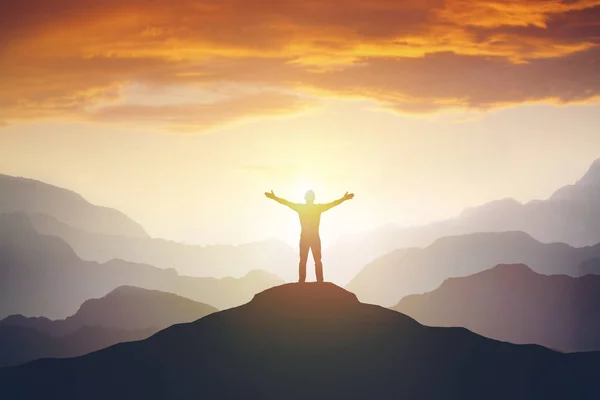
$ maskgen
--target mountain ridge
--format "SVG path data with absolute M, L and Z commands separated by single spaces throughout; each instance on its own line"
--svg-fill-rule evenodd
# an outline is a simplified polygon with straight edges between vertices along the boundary
M 386 306 L 394 306 L 403 296 L 435 290 L 446 278 L 465 276 L 502 264 L 524 263 L 538 273 L 547 274 L 566 274 L 577 277 L 583 273 L 582 264 L 591 259 L 600 258 L 600 245 L 577 248 L 563 243 L 541 243 L 525 232 L 484 232 L 445 237 L 436 240 L 426 248 L 411 248 L 394 251 L 365 266 L 345 287 L 353 292 L 363 301 Z
M 297 254 L 286 244 L 274 239 L 236 245 L 192 245 L 159 238 L 134 238 L 115 235 L 95 234 L 74 228 L 50 216 L 38 213 L 28 216 L 35 229 L 40 233 L 59 237 L 66 241 L 80 258 L 90 261 L 106 262 L 112 259 L 120 259 L 128 261 L 153 265 L 162 268 L 175 268 L 183 275 L 203 277 L 223 277 L 227 276 L 240 277 L 255 269 L 265 269 L 289 280 L 296 279 L 297 270 L 280 268 L 280 265 L 297 264 Z
M 444 219 L 419 226 L 390 228 L 389 226 L 361 233 L 346 235 L 324 250 L 324 261 L 336 269 L 343 270 L 348 282 L 366 265 L 398 248 L 411 247 L 425 247 L 442 237 L 482 232 L 523 231 L 542 243 L 550 243 L 563 242 L 575 247 L 590 246 L 600 243 L 600 159 L 596 159 L 583 176 L 573 184 L 560 187 L 547 199 L 522 203 L 512 198 L 507 198 L 496 200 L 465 209 L 455 217 Z
M 437 289 L 421 294 L 415 294 L 404 297 L 392 309 L 411 316 L 423 324 L 435 326 L 461 326 L 487 337 L 519 344 L 534 343 L 567 352 L 600 350 L 600 325 L 596 317 L 600 304 L 600 275 L 573 277 L 566 275 L 545 275 L 537 273 L 524 264 L 501 264 L 492 268 L 467 276 L 446 279 Z
M 3 195 L 0 199 L 0 212 L 27 212 L 32 213 L 39 212 L 50 215 L 64 222 L 91 232 L 104 233 L 135 237 L 149 237 L 143 227 L 121 211 L 111 208 L 92 204 L 79 194 L 71 190 L 56 186 L 37 180 L 0 174 L 0 191 Z
M 43 357 L 72 357 L 82 355 L 121 342 L 145 339 L 158 331 L 174 324 L 194 321 L 218 310 L 214 307 L 169 293 L 128 286 L 121 286 L 101 298 L 86 300 L 75 314 L 63 320 L 53 320 L 38 317 L 28 318 L 21 315 L 12 315 L 0 321 L 0 335 L 2 346 L 0 346 L 0 366 L 15 365 Z
M 193 300 L 213 305 L 221 309 L 241 304 L 249 299 L 255 292 L 283 282 L 275 275 L 264 271 L 250 272 L 240 278 L 203 278 L 180 275 L 173 269 L 161 269 L 150 265 L 114 260 L 101 264 L 95 262 L 80 260 L 63 240 L 53 236 L 41 235 L 31 228 L 25 214 L 14 215 L 0 214 L 0 317 L 15 314 L 22 314 L 28 316 L 44 316 L 52 318 L 64 318 L 76 312 L 81 303 L 90 298 L 102 296 L 119 286 L 129 285 L 175 293 Z

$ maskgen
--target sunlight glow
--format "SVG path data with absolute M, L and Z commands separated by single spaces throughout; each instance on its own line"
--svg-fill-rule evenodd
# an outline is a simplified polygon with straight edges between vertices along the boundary
M 299 194 L 304 198 L 305 193 L 309 190 L 311 190 L 315 191 L 314 186 L 314 185 L 311 181 L 307 180 L 306 181 L 302 181 L 302 182 L 298 187 Z

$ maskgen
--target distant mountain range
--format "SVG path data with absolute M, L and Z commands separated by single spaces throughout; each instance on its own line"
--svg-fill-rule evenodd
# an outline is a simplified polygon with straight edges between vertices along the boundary
M 392 306 L 406 295 L 426 292 L 435 289 L 447 278 L 466 276 L 501 264 L 524 263 L 540 274 L 565 274 L 577 277 L 591 269 L 585 262 L 600 258 L 600 244 L 589 247 L 575 248 L 563 243 L 544 244 L 521 232 L 502 232 L 500 233 L 477 233 L 439 239 L 426 248 L 408 248 L 397 250 L 368 264 L 345 288 L 357 294 L 361 301 L 387 306 Z
M 104 262 L 115 259 L 148 264 L 163 268 L 175 268 L 179 273 L 192 276 L 239 277 L 254 269 L 260 269 L 277 274 L 287 280 L 296 280 L 297 250 L 275 240 L 236 246 L 221 245 L 215 246 L 187 245 L 161 239 L 149 238 L 138 224 L 118 211 L 92 205 L 75 193 L 33 180 L 0 175 L 0 212 L 22 211 L 28 214 L 37 231 L 62 238 L 72 247 L 80 258 L 91 261 Z M 324 250 L 324 263 L 329 271 L 337 271 L 333 279 L 341 283 L 348 283 L 367 264 L 399 248 L 428 246 L 439 238 L 479 232 L 523 231 L 542 242 L 563 242 L 575 246 L 585 246 L 600 243 L 600 160 L 594 162 L 585 176 L 574 184 L 558 189 L 548 200 L 537 200 L 522 204 L 513 199 L 503 199 L 466 210 L 458 217 L 418 227 L 402 228 L 391 226 L 344 237 Z
M 70 226 L 49 215 L 32 213 L 29 217 L 36 230 L 40 233 L 60 237 L 68 243 L 80 258 L 92 261 L 105 262 L 116 258 L 133 262 L 149 264 L 163 268 L 174 268 L 182 275 L 220 277 L 242 277 L 252 270 L 260 269 L 274 273 L 287 279 L 295 279 L 297 275 L 297 253 L 284 242 L 272 240 L 240 245 L 215 245 L 211 246 L 189 245 L 161 239 L 145 237 L 128 237 L 117 235 L 90 233 Z
M 466 277 L 448 279 L 434 291 L 419 295 L 411 295 L 402 299 L 393 309 L 413 317 L 425 325 L 442 326 L 460 326 L 494 339 L 524 344 L 533 343 L 568 352 L 600 350 L 600 320 L 597 315 L 600 308 L 600 275 L 591 275 L 575 278 L 564 275 L 541 275 L 522 265 L 503 265 Z
M 335 269 L 347 271 L 345 275 L 350 279 L 365 265 L 399 248 L 428 246 L 439 238 L 479 232 L 523 231 L 542 242 L 562 242 L 578 247 L 600 243 L 600 159 L 592 164 L 585 176 L 574 184 L 558 189 L 548 200 L 536 200 L 523 204 L 513 199 L 497 200 L 478 207 L 467 209 L 457 217 L 421 226 L 406 228 L 388 226 L 384 228 L 343 237 L 324 251 L 324 262 L 329 265 L 334 265 Z
M 77 358 L 40 360 L 16 367 L 0 369 L 0 386 L 3 396 L 12 399 L 48 398 L 73 399 L 181 399 L 204 398 L 287 399 L 381 399 L 404 398 L 416 400 L 426 399 L 499 400 L 596 399 L 600 389 L 600 353 L 561 354 L 539 346 L 510 344 L 485 338 L 462 328 L 436 328 L 423 326 L 407 316 L 381 307 L 359 303 L 354 295 L 331 284 L 309 284 L 285 284 L 259 293 L 246 305 L 210 315 L 192 323 L 172 326 L 143 341 L 121 344 Z
M 24 212 L 29 214 L 38 213 L 51 215 L 67 224 L 88 232 L 141 238 L 148 237 L 144 229 L 137 223 L 121 212 L 114 209 L 94 205 L 85 200 L 82 196 L 74 192 L 35 180 L 4 175 L 0 174 L 0 213 Z
M 127 330 L 148 329 L 154 329 L 159 330 L 177 323 L 193 321 L 218 310 L 212 306 L 192 300 L 170 293 L 129 286 L 120 286 L 101 298 L 86 300 L 75 314 L 62 320 L 53 320 L 43 317 L 27 317 L 20 315 L 12 315 L 0 321 L 0 326 L 16 326 L 32 328 L 56 336 L 66 335 L 86 326 L 97 326 Z
M 213 307 L 169 293 L 132 287 L 122 286 L 103 297 L 86 301 L 74 315 L 62 320 L 51 320 L 43 317 L 29 318 L 19 315 L 10 316 L 0 321 L 0 366 L 14 365 L 45 357 L 71 357 L 85 354 L 121 342 L 144 339 L 162 329 L 175 324 L 194 321 L 218 310 Z
M 244 303 L 256 292 L 283 282 L 279 277 L 263 271 L 252 271 L 242 278 L 197 278 L 181 276 L 173 269 L 161 269 L 149 265 L 132 263 L 120 260 L 113 260 L 102 264 L 81 260 L 64 241 L 56 237 L 37 233 L 25 214 L 0 214 L 0 317 L 15 314 L 22 314 L 28 316 L 45 316 L 49 318 L 63 318 L 74 313 L 82 302 L 90 298 L 100 297 L 120 286 L 127 285 L 170 292 L 223 309 Z
M 214 245 L 210 246 L 188 245 L 162 239 L 150 238 L 139 224 L 119 211 L 91 204 L 77 193 L 36 180 L 0 175 L 0 213 L 26 213 L 39 233 L 60 237 L 68 243 L 80 258 L 90 261 L 105 262 L 116 259 L 153 265 L 162 268 L 174 268 L 183 275 L 206 277 L 242 277 L 252 270 L 260 269 L 275 273 L 287 279 L 296 279 L 297 253 L 283 242 L 272 240 L 246 244 L 237 246 L 229 245 Z

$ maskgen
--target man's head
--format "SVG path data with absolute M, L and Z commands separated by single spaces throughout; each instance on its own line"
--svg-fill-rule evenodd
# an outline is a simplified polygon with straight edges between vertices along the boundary
M 307 203 L 313 203 L 315 199 L 315 194 L 312 190 L 308 190 L 305 194 L 305 196 L 304 197 Z

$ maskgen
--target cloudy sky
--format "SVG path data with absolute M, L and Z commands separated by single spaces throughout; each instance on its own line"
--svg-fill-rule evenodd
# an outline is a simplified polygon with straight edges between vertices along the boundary
M 0 0 L 0 172 L 39 179 L 77 191 L 93 202 L 119 208 L 143 224 L 155 236 L 202 243 L 237 243 L 277 236 L 293 242 L 298 229 L 294 215 L 262 197 L 266 189 L 299 202 L 305 189 L 314 188 L 320 201 L 330 201 L 350 189 L 357 198 L 323 218 L 324 242 L 338 235 L 390 223 L 410 225 L 453 216 L 463 208 L 507 196 L 523 201 L 550 196 L 553 190 L 577 179 L 600 154 L 600 0 L 518 0 L 488 1 L 446 0 L 373 1 L 255 0 L 100 0 Z

